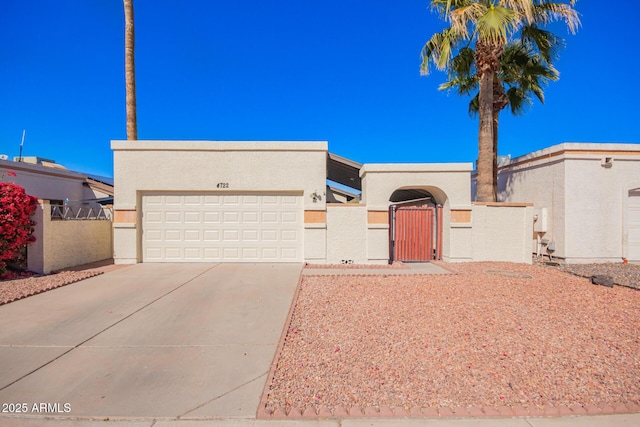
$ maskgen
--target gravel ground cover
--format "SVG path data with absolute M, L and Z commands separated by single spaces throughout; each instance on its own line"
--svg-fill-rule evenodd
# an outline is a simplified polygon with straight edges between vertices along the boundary
M 289 414 L 292 409 L 332 414 L 352 408 L 374 408 L 402 408 L 406 411 L 434 409 L 481 407 L 552 407 L 626 404 L 630 408 L 640 404 L 640 291 L 624 287 L 609 288 L 591 284 L 588 280 L 547 266 L 500 263 L 455 264 L 456 275 L 414 275 L 302 276 L 291 318 L 263 398 L 262 412 Z
M 67 271 L 41 276 L 34 276 L 27 278 L 4 281 L 0 281 L 0 305 L 1 305 L 47 291 L 53 289 L 80 281 L 103 273 L 102 271 L 94 270 L 87 270 L 85 271 Z

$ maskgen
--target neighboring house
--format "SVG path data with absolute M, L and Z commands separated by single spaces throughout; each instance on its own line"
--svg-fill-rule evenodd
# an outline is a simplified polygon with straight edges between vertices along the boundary
M 27 247 L 27 268 L 38 273 L 47 273 L 61 269 L 111 258 L 113 253 L 111 216 L 110 209 L 103 209 L 103 205 L 111 205 L 113 201 L 113 182 L 108 178 L 96 177 L 68 170 L 52 161 L 35 157 L 24 157 L 19 161 L 0 160 L 0 175 L 4 176 L 4 180 L 13 182 L 25 189 L 26 193 L 39 198 L 39 206 L 33 216 L 35 223 L 33 235 L 37 239 Z M 15 176 L 7 174 L 14 171 Z
M 509 202 L 533 202 L 538 220 L 532 233 L 532 251 L 538 250 L 538 239 L 546 244 L 542 245 L 542 253 L 563 259 L 569 263 L 608 262 L 620 262 L 624 258 L 633 261 L 640 261 L 640 144 L 614 144 L 564 143 L 506 161 L 499 169 L 499 200 Z
M 379 264 L 394 261 L 426 261 L 436 258 L 448 261 L 495 260 L 531 262 L 530 242 L 533 208 L 525 204 L 500 205 L 496 204 L 471 205 L 470 163 L 432 164 L 361 164 L 330 153 L 326 142 L 221 142 L 199 141 L 112 141 L 115 186 L 114 211 L 114 259 L 116 263 L 161 262 L 291 262 Z M 328 180 L 354 190 L 337 191 L 327 187 Z M 150 163 L 154 168 L 141 168 Z M 361 201 L 354 198 L 359 192 Z
M 5 181 L 11 181 L 24 188 L 26 193 L 39 199 L 49 201 L 51 205 L 82 207 L 98 207 L 102 204 L 113 204 L 113 181 L 109 178 L 98 177 L 68 170 L 54 161 L 37 157 L 26 156 L 20 161 L 0 160 L 0 175 L 5 174 L 9 171 L 15 172 L 16 176 L 4 177 Z

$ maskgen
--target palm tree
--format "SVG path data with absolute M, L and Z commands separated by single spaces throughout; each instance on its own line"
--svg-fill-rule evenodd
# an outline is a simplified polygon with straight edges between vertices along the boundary
M 479 82 L 478 105 L 479 125 L 477 179 L 477 200 L 485 202 L 496 201 L 494 182 L 494 93 L 497 86 L 493 82 L 500 71 L 500 62 L 509 41 L 515 38 L 520 38 L 524 44 L 537 50 L 543 58 L 552 54 L 552 46 L 548 45 L 549 39 L 541 36 L 549 33 L 538 27 L 562 19 L 573 34 L 581 22 L 574 7 L 576 0 L 568 0 L 568 4 L 549 0 L 431 0 L 431 6 L 450 25 L 442 31 L 433 35 L 427 42 L 422 51 L 421 73 L 425 75 L 429 73 L 429 63 L 433 62 L 437 69 L 448 71 L 457 52 L 474 45 L 473 61 Z
M 137 140 L 137 123 L 136 100 L 135 74 L 134 51 L 134 17 L 133 0 L 123 0 L 124 5 L 125 27 L 125 72 L 126 94 L 126 110 L 127 132 L 127 140 Z
M 499 113 L 509 105 L 513 115 L 520 115 L 524 113 L 527 107 L 533 104 L 533 96 L 544 104 L 544 87 L 551 81 L 559 80 L 559 74 L 552 64 L 544 59 L 543 55 L 536 52 L 522 41 L 518 40 L 506 46 L 505 51 L 500 60 L 500 71 L 494 76 L 493 105 L 493 179 L 494 193 L 497 193 L 497 175 L 498 131 Z M 441 85 L 438 89 L 443 90 L 455 89 L 461 95 L 469 95 L 476 92 L 469 104 L 469 115 L 477 115 L 479 108 L 479 100 L 478 91 L 479 81 L 473 60 L 475 53 L 472 48 L 462 48 L 457 56 L 453 58 L 449 72 L 449 80 Z M 550 42 L 553 46 L 553 55 L 547 57 L 551 59 L 557 56 L 557 47 L 561 44 L 561 40 L 556 38 Z

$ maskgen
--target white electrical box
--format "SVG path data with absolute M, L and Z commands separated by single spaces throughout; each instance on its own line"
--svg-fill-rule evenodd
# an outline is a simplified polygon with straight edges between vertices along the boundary
M 548 212 L 547 208 L 534 208 L 534 232 L 545 233 L 548 231 Z

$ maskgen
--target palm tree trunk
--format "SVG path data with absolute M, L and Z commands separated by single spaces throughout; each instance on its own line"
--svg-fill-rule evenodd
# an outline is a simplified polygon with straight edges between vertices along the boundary
M 477 185 L 476 200 L 480 202 L 491 202 L 496 201 L 493 182 L 495 154 L 494 153 L 493 86 L 494 73 L 490 70 L 487 70 L 482 73 L 480 81 L 479 102 L 479 117 L 480 121 L 478 149 L 477 176 Z
M 137 123 L 136 100 L 135 74 L 134 51 L 134 19 L 133 0 L 123 0 L 124 5 L 125 25 L 125 72 L 126 94 L 126 110 L 127 132 L 127 140 L 137 140 Z
M 493 188 L 494 198 L 497 202 L 498 188 L 498 134 L 499 116 L 499 112 L 494 111 L 493 116 L 493 155 L 494 159 L 493 164 Z

